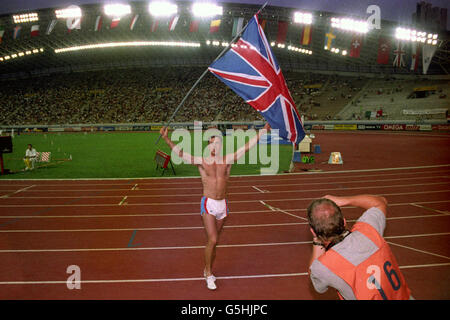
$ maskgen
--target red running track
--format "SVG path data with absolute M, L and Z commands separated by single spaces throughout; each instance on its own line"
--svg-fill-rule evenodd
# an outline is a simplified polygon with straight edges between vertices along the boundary
M 385 237 L 390 244 L 415 298 L 420 299 L 450 299 L 450 161 L 448 152 L 449 136 L 437 134 L 382 134 L 316 133 L 316 141 L 320 141 L 323 153 L 316 158 L 327 158 L 331 151 L 341 151 L 345 165 L 321 165 L 322 172 L 290 174 L 271 176 L 231 177 L 228 192 L 230 214 L 219 244 L 214 272 L 218 278 L 216 291 L 208 291 L 202 276 L 205 236 L 199 214 L 199 206 L 202 189 L 200 178 L 96 180 L 0 180 L 0 299 L 338 299 L 333 289 L 322 295 L 314 292 L 306 272 L 311 250 L 311 240 L 305 209 L 311 200 L 326 194 L 347 195 L 366 193 L 384 195 L 389 202 L 388 220 Z M 70 265 L 79 266 L 81 271 L 81 289 L 69 290 L 66 283 L 69 275 L 66 271 Z M 342 209 L 350 225 L 362 214 L 361 210 L 351 207 Z M 272 211 L 264 203 L 281 210 Z

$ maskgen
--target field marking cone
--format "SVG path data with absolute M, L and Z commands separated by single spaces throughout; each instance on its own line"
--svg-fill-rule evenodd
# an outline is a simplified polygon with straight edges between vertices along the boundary
M 329 159 L 328 164 L 343 164 L 343 162 L 342 157 L 340 152 L 332 152 L 330 155 Z

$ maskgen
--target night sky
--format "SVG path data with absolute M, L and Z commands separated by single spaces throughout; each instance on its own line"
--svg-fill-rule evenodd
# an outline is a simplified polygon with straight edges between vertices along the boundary
M 416 11 L 416 4 L 420 0 L 269 0 L 269 5 L 290 7 L 304 10 L 317 11 L 327 11 L 358 16 L 365 18 L 369 16 L 366 12 L 368 5 L 378 5 L 381 10 L 381 18 L 387 20 L 395 21 L 401 24 L 410 24 L 412 13 Z M 0 14 L 17 13 L 24 11 L 46 8 L 66 7 L 72 4 L 113 3 L 122 2 L 126 3 L 136 1 L 118 0 L 2 0 L 0 7 Z M 216 2 L 227 2 L 253 4 L 262 4 L 267 0 L 216 0 Z M 434 6 L 449 8 L 450 0 L 426 0 Z M 449 29 L 450 21 L 448 18 L 447 29 Z M 149 0 L 145 0 L 140 2 L 149 2 Z

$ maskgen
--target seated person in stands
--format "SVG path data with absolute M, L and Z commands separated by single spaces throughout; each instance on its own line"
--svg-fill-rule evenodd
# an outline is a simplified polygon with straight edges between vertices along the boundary
M 26 150 L 25 156 L 23 159 L 26 165 L 25 170 L 33 170 L 34 168 L 34 164 L 37 158 L 37 153 L 35 149 L 33 148 L 31 144 L 28 144 L 28 148 Z

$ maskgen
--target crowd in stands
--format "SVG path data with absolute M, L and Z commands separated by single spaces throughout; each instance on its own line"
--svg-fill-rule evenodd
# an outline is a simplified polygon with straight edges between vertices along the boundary
M 136 123 L 147 123 L 166 122 L 186 94 L 205 69 L 196 67 L 172 67 L 166 68 L 135 69 L 96 71 L 79 73 L 61 74 L 23 79 L 3 81 L 0 93 L 0 125 L 55 124 Z M 346 77 L 335 75 L 293 72 L 285 71 L 284 75 L 289 89 L 300 113 L 307 120 L 340 120 L 338 113 L 348 104 L 356 103 L 353 98 L 360 93 L 367 95 L 367 91 L 361 91 L 368 79 L 357 77 Z M 212 74 L 208 73 L 191 95 L 177 114 L 174 121 L 181 122 L 197 120 L 208 121 L 244 121 L 263 120 L 262 116 Z M 394 91 L 398 92 L 403 90 L 400 84 Z M 357 119 L 363 116 L 361 112 L 352 118 Z M 374 91 L 384 89 L 371 89 L 378 95 L 385 93 Z
M 101 71 L 55 75 L 12 81 L 4 81 L 0 93 L 0 124 L 7 125 L 40 124 L 121 123 L 137 123 L 160 122 L 168 119 L 188 91 L 204 70 L 200 68 L 189 68 L 168 68 L 128 70 Z M 259 114 L 246 104 L 213 75 L 208 74 L 200 83 L 177 114 L 175 121 L 191 121 L 195 119 L 206 121 L 212 121 L 219 116 L 224 120 L 239 121 L 242 114 L 249 118 L 259 119 Z

